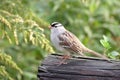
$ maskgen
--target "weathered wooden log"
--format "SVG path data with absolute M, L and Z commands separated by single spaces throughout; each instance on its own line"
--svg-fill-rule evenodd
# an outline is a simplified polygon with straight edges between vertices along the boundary
M 110 62 L 106 60 L 101 59 L 87 58 L 80 57 L 76 58 L 77 57 L 66 60 L 67 64 L 63 64 L 58 66 L 58 64 L 56 64 L 61 62 L 61 58 L 58 58 L 61 56 L 57 55 L 51 55 L 47 57 L 42 63 L 39 67 L 38 70 L 38 75 L 37 75 L 39 80 L 120 80 L 120 61 L 112 61 Z

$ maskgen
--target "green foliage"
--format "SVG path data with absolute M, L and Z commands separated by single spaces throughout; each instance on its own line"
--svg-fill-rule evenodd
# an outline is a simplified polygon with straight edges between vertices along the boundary
M 109 58 L 114 59 L 119 59 L 120 55 L 119 52 L 118 52 L 114 50 L 112 51 L 110 50 L 111 48 L 109 41 L 109 39 L 104 35 L 103 34 L 103 39 L 100 40 L 100 42 L 103 46 L 105 49 L 104 50 L 104 54 L 108 56 Z
M 8 67 L 12 68 L 13 69 L 17 69 L 15 70 L 19 71 L 20 75 L 21 74 L 23 73 L 21 69 L 20 69 L 12 59 L 11 56 L 8 55 L 4 53 L 0 53 L 0 64 L 1 62 L 0 71 L 0 76 L 4 77 L 4 79 L 8 79 L 7 78 L 10 80 L 14 80 L 10 77 L 10 74 L 6 71 Z
M 0 79 L 3 80 L 7 79 L 12 80 L 14 79 L 10 77 L 7 71 L 6 71 L 4 66 L 0 66 Z
M 40 60 L 41 60 L 48 54 L 46 53 L 50 53 L 54 52 L 52 48 L 49 43 L 49 41 L 46 37 L 44 33 L 44 26 L 48 26 L 48 22 L 47 24 L 44 20 L 38 18 L 34 13 L 23 5 L 21 0 L 1 0 L 0 11 L 0 53 L 0 75 L 1 75 L 0 78 L 2 79 L 4 78 L 10 80 L 25 80 L 36 79 L 37 65 L 38 67 L 39 61 Z M 13 57 L 13 61 L 12 59 Z M 22 73 L 24 74 L 21 74 Z
M 106 37 L 104 34 L 103 39 L 100 40 L 100 41 L 104 48 L 106 48 L 108 51 L 111 47 L 108 41 L 109 41 L 107 37 Z

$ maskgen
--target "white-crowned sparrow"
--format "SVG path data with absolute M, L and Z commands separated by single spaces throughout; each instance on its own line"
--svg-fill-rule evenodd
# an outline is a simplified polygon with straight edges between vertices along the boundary
M 102 58 L 106 59 L 108 58 L 103 55 L 101 55 L 101 54 L 89 49 L 83 45 L 75 35 L 64 28 L 64 27 L 61 23 L 57 22 L 53 22 L 50 27 L 51 31 L 51 33 L 50 37 L 54 47 L 60 51 L 66 53 L 72 53 L 81 54 L 79 55 L 84 56 L 84 54 L 85 52 L 90 53 L 94 55 Z

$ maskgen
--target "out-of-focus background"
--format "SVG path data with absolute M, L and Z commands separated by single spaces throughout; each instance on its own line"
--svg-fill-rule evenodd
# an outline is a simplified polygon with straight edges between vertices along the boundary
M 52 46 L 49 39 L 50 31 L 48 27 L 52 22 L 57 21 L 62 23 L 68 30 L 72 32 L 80 39 L 83 44 L 89 48 L 101 53 L 112 59 L 120 59 L 120 0 L 0 0 L 0 80 L 36 80 L 37 78 L 37 70 L 39 65 L 44 58 L 51 53 L 53 53 L 56 51 Z M 92 55 L 87 55 L 90 56 Z

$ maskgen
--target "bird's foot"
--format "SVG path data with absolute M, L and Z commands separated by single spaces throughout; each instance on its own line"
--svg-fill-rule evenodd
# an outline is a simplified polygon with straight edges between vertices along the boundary
M 64 55 L 59 57 L 61 59 L 70 59 L 72 57 L 69 55 Z
M 62 59 L 58 64 L 57 66 L 59 66 L 63 64 L 67 64 L 66 60 L 71 58 L 71 56 L 69 55 L 64 55 L 59 57 L 61 59 Z

